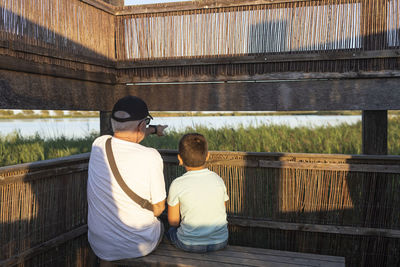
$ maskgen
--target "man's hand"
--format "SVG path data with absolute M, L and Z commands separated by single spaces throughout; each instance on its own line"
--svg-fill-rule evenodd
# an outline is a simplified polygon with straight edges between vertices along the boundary
M 162 201 L 152 205 L 153 207 L 153 213 L 155 217 L 157 217 L 164 211 L 165 207 L 165 199 Z
M 168 125 L 156 125 L 157 131 L 157 135 L 160 136 L 164 136 L 164 129 L 168 127 Z
M 146 136 L 153 134 L 157 134 L 157 136 L 164 136 L 164 129 L 168 127 L 167 125 L 148 125 L 150 126 L 146 128 Z

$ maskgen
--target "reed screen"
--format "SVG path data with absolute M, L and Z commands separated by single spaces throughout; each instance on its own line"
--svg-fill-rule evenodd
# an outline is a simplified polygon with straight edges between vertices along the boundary
M 119 48 L 120 59 L 151 59 L 162 58 L 231 56 L 255 54 L 302 52 L 322 53 L 326 51 L 345 50 L 360 51 L 372 49 L 377 50 L 399 47 L 399 17 L 400 1 L 344 0 L 339 1 L 325 0 L 323 1 L 284 1 L 284 3 L 240 6 L 225 8 L 207 8 L 203 9 L 132 15 L 119 17 L 119 40 L 125 40 Z M 384 37 L 377 40 L 377 36 Z
M 17 42 L 11 47 L 24 51 L 29 51 L 29 47 L 38 47 L 57 50 L 68 54 L 85 56 L 100 59 L 115 59 L 115 19 L 113 15 L 77 0 L 0 0 L 0 40 L 4 42 Z

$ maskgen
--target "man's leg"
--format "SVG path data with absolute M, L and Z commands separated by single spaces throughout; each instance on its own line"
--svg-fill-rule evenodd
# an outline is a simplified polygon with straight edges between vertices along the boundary
M 162 240 L 164 235 L 165 229 L 163 222 L 160 220 L 160 222 L 161 226 L 159 239 L 157 244 L 154 250 L 158 247 Z

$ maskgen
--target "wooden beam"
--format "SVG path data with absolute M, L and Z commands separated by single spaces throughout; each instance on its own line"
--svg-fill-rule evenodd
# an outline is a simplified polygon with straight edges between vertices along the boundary
M 72 79 L 55 77 L 43 75 L 5 70 L 0 70 L 0 109 L 39 109 L 50 110 L 54 109 L 75 110 L 111 110 L 112 106 L 119 96 L 114 90 L 119 87 L 114 85 L 88 81 L 83 81 Z M 124 93 L 123 88 L 120 92 Z
M 126 61 L 118 61 L 116 64 L 117 69 L 147 68 L 162 67 L 189 66 L 193 66 L 229 64 L 244 64 L 267 63 L 311 61 L 325 61 L 365 59 L 400 58 L 400 49 L 392 49 L 388 50 L 364 51 L 351 51 L 347 50 L 343 51 L 338 51 L 319 53 L 294 53 L 296 54 L 286 53 L 242 56 L 244 55 L 220 57 L 184 58 L 172 59 L 156 59 L 152 60 L 144 59 L 138 59 Z
M 62 60 L 66 62 L 88 64 L 96 66 L 104 67 L 115 68 L 116 65 L 114 59 L 111 59 L 89 50 L 87 52 L 88 55 L 75 55 L 59 49 L 30 45 L 31 40 L 29 38 L 25 38 L 23 41 L 19 40 L 0 40 L 0 47 L 6 51 L 0 51 L 7 56 L 11 52 L 22 52 L 28 55 L 19 55 L 21 58 L 35 56 L 43 56 L 55 59 Z M 90 53 L 94 56 L 89 56 Z
M 362 114 L 362 150 L 363 154 L 378 155 L 386 155 L 388 152 L 387 138 L 388 132 L 388 119 L 387 110 L 364 110 Z
M 247 0 L 243 1 L 229 0 L 198 0 L 196 1 L 186 1 L 166 3 L 128 6 L 126 6 L 122 9 L 116 10 L 115 15 L 135 15 L 139 14 L 160 13 L 170 12 L 177 11 L 186 11 L 202 9 L 224 8 L 242 6 L 251 6 L 265 4 L 292 3 L 307 2 L 310 0 Z
M 45 75 L 54 77 L 76 79 L 74 80 L 90 81 L 109 84 L 116 84 L 116 75 L 112 73 L 113 69 L 110 69 L 110 73 L 101 72 L 87 71 L 80 70 L 76 70 L 72 68 L 67 68 L 59 65 L 49 64 L 40 63 L 21 59 L 15 57 L 0 55 L 0 69 L 17 71 L 19 73 L 31 73 Z
M 365 236 L 373 236 L 395 238 L 400 238 L 400 230 L 394 229 L 371 228 L 363 227 L 356 227 L 336 225 L 319 225 L 315 224 L 295 223 L 291 223 L 279 221 L 260 220 L 256 219 L 251 219 L 229 216 L 228 221 L 229 225 L 239 226 L 244 227 L 254 227 L 275 229 L 293 231 L 315 232 L 319 233 L 336 234 L 350 235 Z
M 122 71 L 118 71 L 117 83 L 121 84 L 134 83 L 171 83 L 194 82 L 241 82 L 252 81 L 250 82 L 259 81 L 289 81 L 312 80 L 354 79 L 377 78 L 400 78 L 400 71 L 394 70 L 385 70 L 381 71 L 372 71 L 350 72 L 341 73 L 335 72 L 282 72 L 247 75 L 235 75 L 229 76 L 225 74 L 213 75 L 194 74 L 185 76 L 179 75 L 158 74 L 147 77 L 145 76 L 134 76 L 131 74 L 127 74 Z
M 393 110 L 400 109 L 400 79 L 393 78 L 391 79 L 362 79 L 303 81 L 251 82 L 233 83 L 165 84 L 136 85 L 128 86 L 127 93 L 139 96 L 147 102 L 151 110 L 202 111 L 210 110 L 215 111 L 279 111 L 302 110 Z

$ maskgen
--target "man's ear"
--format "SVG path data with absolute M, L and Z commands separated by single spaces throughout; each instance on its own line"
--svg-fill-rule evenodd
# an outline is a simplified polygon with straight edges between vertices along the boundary
M 178 153 L 177 157 L 179 162 L 179 166 L 183 166 L 183 161 L 180 155 Z
M 146 122 L 145 121 L 141 121 L 138 126 L 138 129 L 141 131 L 145 131 L 146 126 Z
M 207 162 L 210 156 L 210 153 L 208 151 L 206 158 L 206 160 Z

